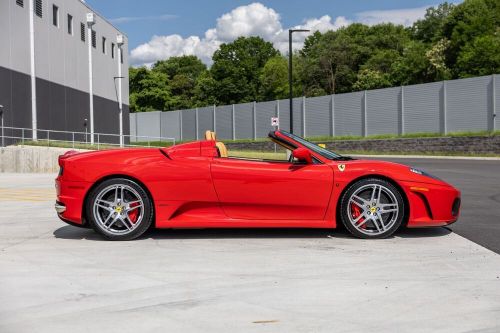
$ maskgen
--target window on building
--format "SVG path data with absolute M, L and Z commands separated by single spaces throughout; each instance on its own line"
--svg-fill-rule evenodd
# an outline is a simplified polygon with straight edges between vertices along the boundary
M 54 5 L 52 7 L 52 13 L 53 25 L 57 27 L 59 27 L 59 10 L 58 6 Z
M 115 48 L 115 44 L 113 43 L 111 43 L 111 56 L 114 60 Z
M 67 28 L 68 34 L 73 35 L 73 19 L 72 15 L 68 14 L 67 15 Z
M 22 0 L 16 0 L 16 4 L 20 6 L 20 7 L 24 7 L 24 1 Z
M 96 48 L 96 32 L 93 30 L 92 29 L 91 35 L 92 41 L 91 39 L 92 45 L 93 46 L 91 47 Z
M 83 23 L 82 22 L 80 27 L 81 29 L 81 41 L 84 42 L 85 42 L 85 38 L 86 40 L 85 35 L 86 37 L 85 32 L 85 24 Z
M 123 65 L 123 52 L 119 52 L 120 54 L 120 60 Z
M 36 15 L 41 18 L 43 17 L 43 9 L 42 0 L 34 0 L 35 2 L 35 9 L 34 7 L 35 13 Z
M 102 37 L 102 50 L 103 54 L 106 54 L 106 38 L 104 37 Z

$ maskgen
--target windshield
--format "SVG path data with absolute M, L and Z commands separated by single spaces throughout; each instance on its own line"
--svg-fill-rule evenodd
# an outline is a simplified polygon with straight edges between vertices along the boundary
M 293 134 L 282 130 L 279 132 L 286 136 L 303 145 L 309 149 L 322 156 L 328 159 L 333 160 L 343 159 L 344 157 L 340 155 L 323 148 L 296 135 Z

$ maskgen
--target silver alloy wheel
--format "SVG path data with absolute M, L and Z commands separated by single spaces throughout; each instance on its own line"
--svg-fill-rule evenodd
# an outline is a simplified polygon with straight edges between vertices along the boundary
M 368 235 L 374 236 L 382 234 L 393 227 L 398 218 L 399 212 L 399 205 L 395 195 L 391 190 L 384 186 L 379 184 L 367 184 L 359 188 L 350 196 L 347 208 L 347 215 L 352 226 L 362 233 Z
M 144 216 L 144 202 L 140 195 L 135 189 L 128 185 L 120 184 L 116 184 L 107 187 L 100 191 L 93 203 L 93 211 L 96 222 L 103 230 L 114 235 L 122 235 L 130 233 L 140 225 Z

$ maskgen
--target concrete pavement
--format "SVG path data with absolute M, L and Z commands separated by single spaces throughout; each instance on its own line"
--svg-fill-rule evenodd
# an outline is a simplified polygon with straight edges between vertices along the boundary
M 130 242 L 105 242 L 92 231 L 65 225 L 57 219 L 53 210 L 53 175 L 0 174 L 0 332 L 138 332 L 385 332 L 389 331 L 408 332 L 500 332 L 500 256 L 444 228 L 405 231 L 387 240 L 368 241 L 351 238 L 343 232 L 319 230 L 174 230 L 154 231 L 142 239 Z

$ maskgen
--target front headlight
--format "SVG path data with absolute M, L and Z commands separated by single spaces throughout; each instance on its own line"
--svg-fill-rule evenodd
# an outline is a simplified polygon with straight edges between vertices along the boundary
M 441 179 L 435 176 L 430 174 L 425 171 L 411 167 L 410 166 L 410 171 L 417 174 L 431 178 L 438 180 L 442 180 Z

